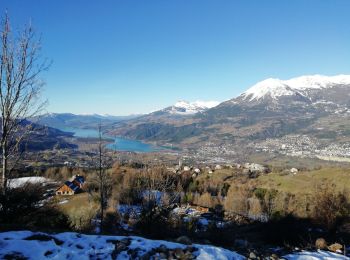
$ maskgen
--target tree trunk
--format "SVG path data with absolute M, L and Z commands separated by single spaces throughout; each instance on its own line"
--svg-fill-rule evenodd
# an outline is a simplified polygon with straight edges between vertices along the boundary
M 6 145 L 3 145 L 2 150 L 2 190 L 3 194 L 6 194 L 7 184 L 7 152 Z
M 102 225 L 104 216 L 104 184 L 102 164 L 102 133 L 101 126 L 99 126 L 99 169 L 100 187 L 100 197 L 101 215 L 100 219 L 101 223 L 101 227 L 102 229 Z
M 2 157 L 2 192 L 5 196 L 7 188 L 7 171 L 8 170 L 7 163 L 8 165 L 7 158 L 8 154 L 7 153 L 7 148 L 8 150 L 7 144 L 7 140 L 6 136 L 7 134 L 7 130 L 5 126 L 5 119 L 3 115 L 2 120 L 2 134 L 2 139 L 1 143 Z
M 101 215 L 100 219 L 101 223 L 101 228 L 102 226 L 102 224 L 104 216 L 104 198 L 103 185 L 101 185 L 100 188 L 100 199 Z

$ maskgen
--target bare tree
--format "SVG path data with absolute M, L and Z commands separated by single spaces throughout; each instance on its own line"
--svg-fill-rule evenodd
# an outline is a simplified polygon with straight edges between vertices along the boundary
M 10 158 L 14 161 L 18 160 L 18 151 L 19 146 L 30 131 L 30 124 L 24 123 L 26 118 L 30 118 L 38 114 L 42 109 L 45 102 L 40 102 L 40 94 L 43 84 L 39 77 L 42 72 L 47 69 L 49 64 L 45 61 L 41 62 L 40 51 L 40 39 L 37 39 L 31 25 L 27 26 L 24 30 L 16 35 L 12 31 L 10 25 L 9 19 L 7 12 L 1 23 L 0 34 L 1 39 L 0 54 L 0 98 L 1 130 L 0 145 L 2 161 L 2 189 L 5 195 L 7 187 L 7 182 L 11 169 L 9 162 Z
M 97 158 L 93 159 L 94 169 L 96 173 L 96 177 L 94 181 L 98 187 L 98 199 L 100 206 L 100 219 L 101 225 L 103 224 L 104 214 L 106 209 L 108 205 L 108 201 L 111 195 L 112 191 L 112 181 L 111 174 L 107 171 L 111 167 L 113 163 L 112 159 L 108 154 L 104 146 L 103 136 L 101 124 L 98 127 L 98 140 L 96 157 Z

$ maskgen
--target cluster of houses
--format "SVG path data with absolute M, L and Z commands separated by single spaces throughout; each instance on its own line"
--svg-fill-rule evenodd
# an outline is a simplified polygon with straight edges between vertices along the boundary
M 267 166 L 255 163 L 249 163 L 241 164 L 235 163 L 222 165 L 218 164 L 209 166 L 202 167 L 202 168 L 190 166 L 183 166 L 181 160 L 180 160 L 179 164 L 174 167 L 168 167 L 167 170 L 172 172 L 175 173 L 181 174 L 185 172 L 189 172 L 192 173 L 192 177 L 195 178 L 203 172 L 206 172 L 212 175 L 215 171 L 220 170 L 225 168 L 230 169 L 237 168 L 235 169 L 240 169 L 243 173 L 248 175 L 251 177 L 256 177 L 261 174 L 269 173 L 271 171 Z
M 56 190 L 56 195 L 74 195 L 74 194 L 82 192 L 85 181 L 85 179 L 84 177 L 79 175 L 75 175 L 71 180 L 67 181 Z

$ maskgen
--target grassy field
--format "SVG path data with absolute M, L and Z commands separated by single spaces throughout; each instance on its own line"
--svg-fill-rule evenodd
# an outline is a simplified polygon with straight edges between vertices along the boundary
M 84 230 L 90 226 L 91 219 L 95 217 L 97 211 L 98 213 L 99 206 L 97 202 L 92 198 L 91 198 L 87 192 L 82 193 L 71 196 L 56 196 L 57 204 L 60 210 L 69 217 L 70 222 L 72 227 L 77 230 Z
M 285 175 L 281 175 L 281 173 L 272 173 L 261 176 L 254 181 L 255 185 L 259 187 L 268 188 L 272 188 L 276 189 L 280 191 L 288 192 L 294 194 L 306 194 L 314 192 L 317 188 L 321 185 L 327 184 L 335 186 L 335 190 L 341 192 L 345 190 L 350 188 L 350 168 L 322 168 L 318 170 L 306 171 L 300 171 L 295 175 L 291 174 Z
M 283 172 L 272 172 L 267 174 L 263 174 L 257 178 L 253 179 L 249 179 L 247 183 L 253 186 L 269 189 L 273 189 L 294 194 L 299 194 L 303 193 L 305 194 L 312 193 L 321 185 L 327 184 L 334 185 L 336 190 L 341 192 L 347 189 L 350 189 L 350 168 L 342 167 L 327 167 L 314 170 L 308 170 L 300 171 L 296 174 L 283 174 Z M 205 173 L 201 175 L 196 179 L 200 182 L 208 181 L 209 177 L 211 183 L 219 183 L 226 182 L 230 184 L 241 182 L 242 176 L 237 169 L 220 169 L 209 175 L 210 174 Z

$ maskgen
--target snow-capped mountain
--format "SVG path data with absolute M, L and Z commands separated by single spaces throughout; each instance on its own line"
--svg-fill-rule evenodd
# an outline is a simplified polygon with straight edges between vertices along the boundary
M 324 97 L 326 92 L 330 94 L 334 93 L 334 88 L 338 88 L 336 92 L 344 92 L 341 90 L 350 91 L 350 75 L 325 76 L 321 75 L 313 75 L 309 76 L 303 76 L 294 78 L 287 80 L 283 80 L 272 78 L 267 79 L 257 83 L 239 96 L 246 101 L 257 101 L 267 99 L 277 100 L 281 97 L 292 96 L 303 97 L 311 101 L 315 99 L 319 99 Z
M 217 106 L 220 103 L 216 101 L 198 101 L 192 102 L 182 101 L 178 101 L 172 106 L 166 108 L 160 111 L 166 112 L 171 114 L 186 115 L 190 115 L 195 114 L 199 112 L 203 112 L 213 107 Z
M 237 97 L 219 104 L 213 103 L 209 105 L 196 102 L 192 103 L 184 102 L 179 102 L 174 105 L 158 111 L 133 120 L 118 124 L 113 130 L 114 134 L 136 139 L 174 143 L 184 143 L 188 142 L 200 145 L 208 140 L 220 144 L 224 142 L 250 142 L 254 140 L 264 140 L 268 138 L 278 138 L 288 134 L 307 133 L 314 135 L 316 139 L 320 136 L 329 137 L 341 135 L 350 137 L 350 131 L 346 123 L 350 116 L 350 75 L 326 76 L 313 75 L 309 76 L 303 76 L 286 80 L 276 79 L 269 79 L 259 82 Z M 333 124 L 333 131 L 329 130 L 329 125 Z M 341 122 L 341 128 L 336 125 L 337 121 Z

